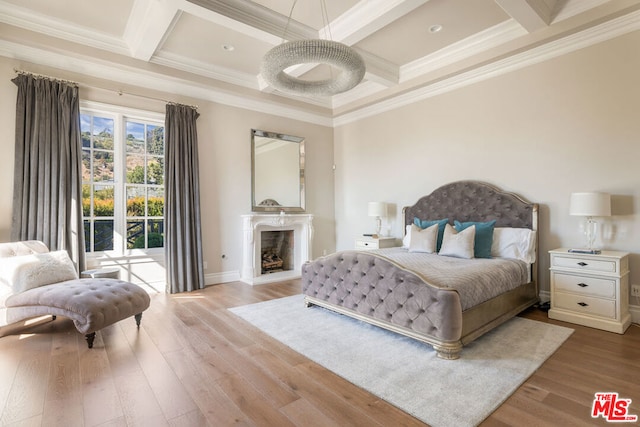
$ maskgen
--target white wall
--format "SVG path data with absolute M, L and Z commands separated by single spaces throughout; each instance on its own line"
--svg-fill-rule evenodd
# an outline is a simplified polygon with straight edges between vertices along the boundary
M 612 194 L 614 216 L 606 220 L 603 245 L 607 248 L 632 252 L 630 284 L 640 282 L 640 88 L 640 32 L 635 32 L 561 57 L 400 108 L 336 128 L 335 133 L 337 249 L 352 248 L 357 234 L 371 231 L 374 221 L 367 216 L 367 201 L 385 201 L 396 205 L 391 234 L 401 237 L 401 209 L 445 183 L 467 179 L 480 180 L 519 194 L 530 201 L 540 203 L 540 279 L 542 289 L 549 290 L 548 258 L 547 251 L 562 246 L 581 246 L 584 241 L 579 232 L 579 218 L 569 216 L 569 196 L 574 191 L 604 191 Z M 640 304 L 632 298 L 632 304 Z
M 306 159 L 306 199 L 307 213 L 313 214 L 315 231 L 312 256 L 318 256 L 335 248 L 333 160 L 333 136 L 331 128 L 194 99 L 177 99 L 172 95 L 154 92 L 138 88 L 123 87 L 116 82 L 102 81 L 90 77 L 24 63 L 1 57 L 0 64 L 0 150 L 3 154 L 0 158 L 0 241 L 8 241 L 10 237 L 14 158 L 16 86 L 10 81 L 15 75 L 13 68 L 21 69 L 56 77 L 81 82 L 80 99 L 160 112 L 164 112 L 165 103 L 144 98 L 117 94 L 119 90 L 198 106 L 200 116 L 197 122 L 198 129 L 204 262 L 208 262 L 205 274 L 207 283 L 215 283 L 239 277 L 241 267 L 243 230 L 240 215 L 251 212 L 251 169 L 250 130 L 253 128 L 305 137 Z M 135 282 L 154 281 L 163 276 L 162 266 L 150 259 L 142 259 L 138 263 L 147 265 L 131 266 L 125 277 Z

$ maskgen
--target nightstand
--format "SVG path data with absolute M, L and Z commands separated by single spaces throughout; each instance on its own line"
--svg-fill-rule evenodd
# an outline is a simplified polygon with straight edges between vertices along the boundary
M 551 307 L 548 313 L 549 318 L 583 325 L 621 334 L 629 327 L 631 320 L 629 309 L 629 277 L 628 252 L 604 251 L 599 255 L 569 253 L 566 247 L 550 251 L 550 273 Z
M 355 250 L 362 250 L 377 249 L 388 248 L 396 246 L 396 237 L 376 237 L 378 238 L 363 236 L 357 238 L 355 242 Z

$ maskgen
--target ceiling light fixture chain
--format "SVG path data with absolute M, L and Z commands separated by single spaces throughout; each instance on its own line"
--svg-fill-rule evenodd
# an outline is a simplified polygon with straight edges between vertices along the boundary
M 298 0 L 294 0 L 292 4 L 285 27 L 283 33 L 281 43 L 284 43 L 286 40 L 286 36 L 292 17 L 293 11 Z
M 361 56 L 349 46 L 332 40 L 331 36 L 329 19 L 325 1 L 321 0 L 323 20 L 326 20 L 325 35 L 329 33 L 329 40 L 313 39 L 284 42 L 268 51 L 264 57 L 260 67 L 261 76 L 273 87 L 283 92 L 301 95 L 307 95 L 330 96 L 347 91 L 358 85 L 363 78 L 366 70 L 364 62 Z M 331 75 L 329 79 L 313 81 L 304 80 L 293 76 L 285 72 L 288 67 L 305 63 L 321 63 L 338 68 L 341 72 L 336 76 Z M 285 40 L 287 31 L 297 0 L 294 0 L 282 39 Z
M 325 34 L 325 39 L 332 40 L 333 40 L 333 38 L 331 32 L 328 11 L 325 0 L 321 0 L 321 10 L 323 22 L 324 27 L 323 27 Z

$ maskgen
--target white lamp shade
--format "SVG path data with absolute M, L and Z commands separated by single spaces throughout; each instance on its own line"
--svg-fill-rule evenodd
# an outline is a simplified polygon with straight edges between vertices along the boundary
M 387 206 L 385 202 L 369 202 L 368 205 L 368 216 L 377 217 L 386 217 L 387 211 Z
M 577 193 L 572 193 L 570 201 L 570 215 L 579 216 L 611 216 L 611 208 L 610 195 L 606 193 L 594 192 L 579 192 Z

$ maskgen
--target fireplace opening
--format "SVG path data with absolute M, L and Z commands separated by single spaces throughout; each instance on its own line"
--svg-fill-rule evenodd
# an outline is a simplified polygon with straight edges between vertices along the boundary
M 276 231 L 261 231 L 261 274 L 265 274 L 293 270 L 293 266 L 294 262 L 293 258 L 294 238 L 294 230 L 280 230 Z

